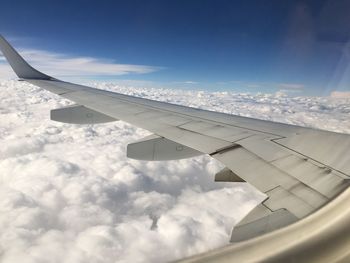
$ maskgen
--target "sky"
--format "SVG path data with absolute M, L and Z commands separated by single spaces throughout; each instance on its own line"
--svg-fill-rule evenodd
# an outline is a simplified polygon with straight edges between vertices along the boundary
M 349 104 L 350 90 L 349 54 L 348 38 L 350 33 L 349 4 L 345 1 L 215 1 L 15 1 L 1 0 L 0 33 L 6 37 L 32 65 L 44 72 L 64 80 L 86 83 L 100 89 L 232 114 L 345 133 L 350 131 Z M 227 245 L 233 226 L 266 197 L 245 183 L 216 183 L 213 176 L 224 166 L 207 155 L 189 159 L 165 162 L 149 162 L 126 159 L 126 145 L 147 136 L 148 132 L 121 121 L 94 125 L 74 125 L 50 121 L 50 110 L 70 105 L 69 101 L 27 83 L 15 81 L 16 77 L 4 59 L 0 56 L 0 233 L 0 262 L 61 262 L 63 256 L 65 262 L 167 262 Z
M 348 41 L 350 34 L 350 1 L 225 1 L 221 0 L 183 1 L 74 1 L 17 1 L 1 0 L 0 32 L 30 60 L 36 55 L 35 65 L 63 79 L 111 81 L 121 84 L 130 84 L 140 86 L 208 90 L 212 91 L 261 92 L 270 93 L 281 91 L 296 95 L 328 96 L 333 91 L 346 92 L 350 90 L 349 48 Z M 0 76 L 7 79 L 10 73 L 0 57 Z

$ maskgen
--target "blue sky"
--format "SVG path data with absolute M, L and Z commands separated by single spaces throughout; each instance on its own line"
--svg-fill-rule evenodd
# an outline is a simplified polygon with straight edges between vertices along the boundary
M 16 46 L 24 50 L 36 50 L 54 54 L 62 59 L 77 58 L 85 58 L 96 59 L 100 64 L 107 63 L 109 67 L 100 66 L 107 69 L 108 75 L 93 71 L 79 75 L 78 70 L 74 74 L 82 79 L 112 80 L 116 82 L 189 89 L 228 90 L 243 92 L 273 92 L 282 90 L 291 94 L 326 95 L 335 90 L 346 91 L 350 89 L 350 73 L 348 67 L 348 39 L 350 35 L 350 1 L 223 1 L 219 0 L 213 1 L 86 1 L 15 1 L 1 0 L 0 32 Z M 122 74 L 113 74 L 114 68 L 110 64 L 137 65 L 142 68 L 124 70 Z

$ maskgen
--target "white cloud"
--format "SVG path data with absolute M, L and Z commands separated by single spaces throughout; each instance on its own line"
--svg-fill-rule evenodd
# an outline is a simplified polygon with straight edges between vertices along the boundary
M 149 133 L 123 122 L 95 125 L 71 125 L 49 121 L 49 110 L 70 104 L 66 100 L 22 82 L 4 81 L 0 83 L 0 172 L 0 262 L 62 262 L 63 256 L 65 262 L 164 262 L 201 252 L 227 244 L 232 226 L 264 197 L 245 184 L 233 183 L 215 183 L 212 176 L 223 166 L 207 156 L 171 162 L 146 162 L 127 159 L 125 155 L 126 145 Z M 342 100 L 334 100 L 330 98 L 290 97 L 281 97 L 271 94 L 235 94 L 228 92 L 213 92 L 139 88 L 132 88 L 105 83 L 96 85 L 101 88 L 119 92 L 240 115 L 309 126 L 343 132 L 350 132 L 349 105 Z
M 117 63 L 112 60 L 110 60 L 88 57 L 82 57 L 70 56 L 52 52 L 41 50 L 22 49 L 18 52 L 33 66 L 44 73 L 58 77 L 63 76 L 68 77 L 75 76 L 113 76 L 129 74 L 143 74 L 152 72 L 162 69 L 159 67 L 143 65 L 123 64 Z M 2 63 L 0 66 L 0 78 L 13 78 L 15 76 L 10 67 L 7 63 Z M 0 56 L 0 61 L 4 60 Z
M 302 90 L 294 89 L 281 89 L 279 90 L 274 93 L 278 96 L 285 96 L 294 95 L 302 92 Z
M 198 82 L 194 81 L 185 81 L 182 83 L 187 84 L 198 84 Z
M 170 83 L 165 83 L 169 85 L 170 84 L 177 84 L 192 85 L 199 84 L 199 82 L 189 80 L 185 81 L 178 81 Z

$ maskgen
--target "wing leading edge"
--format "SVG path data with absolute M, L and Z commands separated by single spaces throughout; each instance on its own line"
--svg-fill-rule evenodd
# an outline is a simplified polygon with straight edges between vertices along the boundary
M 226 165 L 226 169 L 218 174 L 220 180 L 248 182 L 267 195 L 266 200 L 258 206 L 232 231 L 231 242 L 242 241 L 263 234 L 290 224 L 312 213 L 331 200 L 348 186 L 350 171 L 350 136 L 331 132 L 316 130 L 290 125 L 230 115 L 125 95 L 61 81 L 44 74 L 31 67 L 11 46 L 4 38 L 0 36 L 0 48 L 19 78 L 66 98 L 80 105 L 74 111 L 77 117 L 86 112 L 93 113 L 98 117 L 97 122 L 118 120 L 122 120 L 152 132 L 155 136 L 151 141 L 147 139 L 144 143 L 137 143 L 130 146 L 130 156 L 141 156 L 146 159 L 155 160 L 155 147 L 163 147 L 161 151 L 177 159 L 184 152 L 183 158 L 202 154 L 208 154 Z M 60 115 L 60 119 L 72 121 L 73 117 Z M 167 150 L 168 145 L 175 150 Z M 59 111 L 67 114 L 71 111 Z M 79 123 L 87 123 L 86 119 Z

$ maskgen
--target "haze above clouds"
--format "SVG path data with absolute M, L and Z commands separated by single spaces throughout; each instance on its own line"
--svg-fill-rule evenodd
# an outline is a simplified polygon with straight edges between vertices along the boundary
M 22 49 L 18 51 L 28 62 L 37 68 L 46 73 L 60 77 L 95 76 L 116 76 L 128 74 L 141 74 L 150 73 L 162 69 L 159 67 L 144 65 L 138 65 L 117 63 L 112 60 L 103 59 L 91 57 L 73 56 L 66 55 L 44 50 Z M 0 79 L 14 78 L 15 75 L 8 63 L 0 63 Z M 0 53 L 0 62 L 5 61 L 4 57 Z
M 126 145 L 150 133 L 120 121 L 102 125 L 71 125 L 49 121 L 49 110 L 71 104 L 66 100 L 23 82 L 1 81 L 0 89 L 0 262 L 162 262 L 177 259 L 228 244 L 231 227 L 264 197 L 246 184 L 234 183 L 213 183 L 213 175 L 224 166 L 207 156 L 185 160 L 166 162 L 143 162 L 126 158 Z M 236 94 L 228 92 L 209 92 L 125 87 L 107 83 L 91 85 L 118 92 L 239 115 L 295 124 L 341 132 L 350 133 L 350 101 L 346 99 L 337 99 L 322 97 L 289 97 L 281 93 L 273 94 Z

